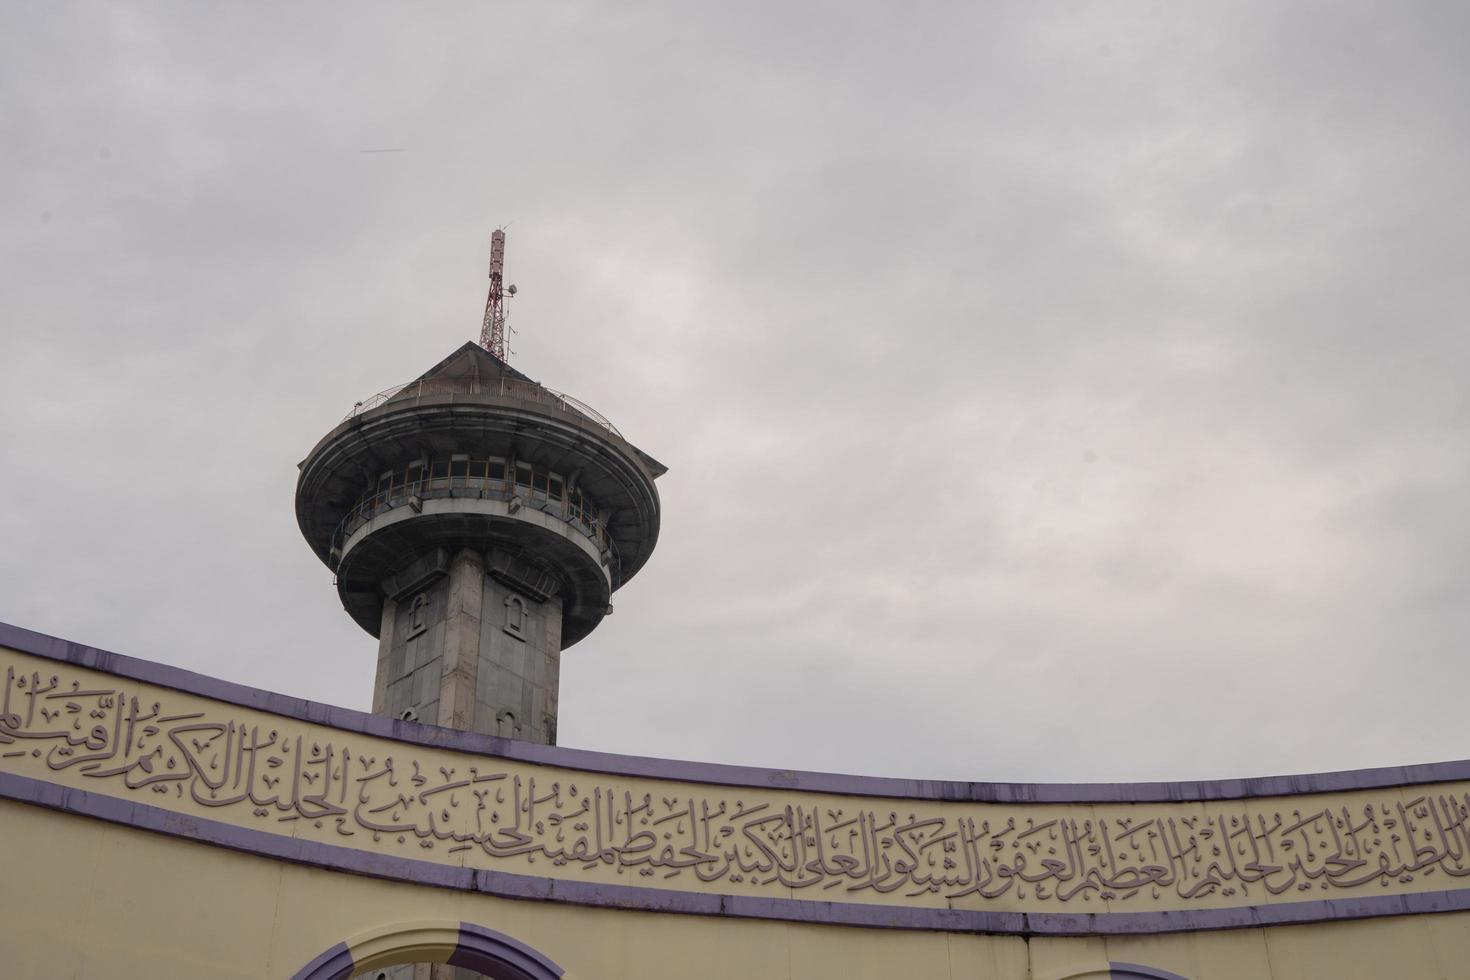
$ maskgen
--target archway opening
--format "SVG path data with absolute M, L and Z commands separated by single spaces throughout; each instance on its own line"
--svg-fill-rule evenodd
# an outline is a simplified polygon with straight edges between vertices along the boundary
M 294 975 L 293 980 L 344 980 L 361 977 L 376 979 L 381 972 L 389 980 L 424 980 L 415 974 L 423 972 L 432 980 L 463 980 L 479 976 L 496 980 L 559 980 L 564 971 L 545 955 L 504 934 L 470 923 L 418 922 L 381 927 L 338 944 L 318 955 Z

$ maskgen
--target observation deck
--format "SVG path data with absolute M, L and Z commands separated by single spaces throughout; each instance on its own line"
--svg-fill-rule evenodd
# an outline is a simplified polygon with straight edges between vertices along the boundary
M 413 577 L 415 564 L 443 562 L 443 553 L 466 547 L 497 555 L 491 565 L 562 599 L 562 646 L 569 646 L 590 632 L 608 611 L 610 594 L 635 575 L 652 553 L 659 531 L 659 501 L 654 482 L 667 468 L 633 445 L 603 416 L 571 397 L 544 387 L 469 342 L 416 380 L 364 400 L 313 448 L 301 465 L 295 505 L 301 531 L 320 559 L 335 572 L 342 605 L 369 634 L 379 636 L 384 595 Z

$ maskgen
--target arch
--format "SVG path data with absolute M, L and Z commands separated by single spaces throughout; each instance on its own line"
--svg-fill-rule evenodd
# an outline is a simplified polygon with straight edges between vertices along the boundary
M 321 953 L 293 975 L 293 980 L 342 980 L 364 971 L 408 963 L 442 963 L 470 969 L 494 980 L 560 980 L 563 969 L 544 955 L 508 936 L 472 923 L 436 921 L 424 921 L 380 927 L 338 944 Z
M 1121 962 L 1112 962 L 1110 966 L 1112 980 L 1187 980 L 1187 978 L 1169 971 L 1137 964 Z
M 1119 962 L 1110 962 L 1106 968 L 1087 969 L 1079 973 L 1069 973 L 1060 980 L 1188 980 L 1188 978 L 1166 970 L 1133 963 Z
M 496 717 L 496 733 L 498 737 L 510 739 L 518 738 L 520 734 L 520 726 L 514 713 L 507 711 L 502 711 Z

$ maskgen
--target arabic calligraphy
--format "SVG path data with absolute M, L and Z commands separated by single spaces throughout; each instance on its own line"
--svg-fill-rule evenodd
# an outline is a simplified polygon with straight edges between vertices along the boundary
M 988 904 L 1058 909 L 1093 899 L 1127 908 L 1285 902 L 1314 889 L 1340 893 L 1447 888 L 1470 873 L 1470 792 L 1454 784 L 1274 799 L 1202 803 L 1014 805 L 855 797 L 635 779 L 554 768 L 359 735 L 130 682 L 77 668 L 29 667 L 36 662 L 16 655 L 5 669 L 0 705 L 0 768 L 119 796 L 143 795 L 154 805 L 410 857 L 556 877 L 630 876 L 622 880 L 661 888 L 937 906 Z

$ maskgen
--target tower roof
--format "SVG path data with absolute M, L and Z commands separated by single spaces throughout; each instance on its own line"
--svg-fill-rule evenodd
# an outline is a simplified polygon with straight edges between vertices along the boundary
M 547 402 L 592 422 L 605 429 L 624 443 L 655 479 L 667 473 L 667 467 L 627 440 L 610 421 L 580 400 L 542 385 L 473 342 L 465 343 L 414 380 L 406 384 L 382 404 L 389 409 L 397 402 L 421 398 L 425 395 L 501 395 L 536 402 Z
M 468 341 L 408 384 L 431 381 L 446 385 L 464 385 L 457 390 L 473 392 L 490 383 L 506 377 L 523 383 L 538 384 L 534 380 L 493 355 L 475 342 Z

